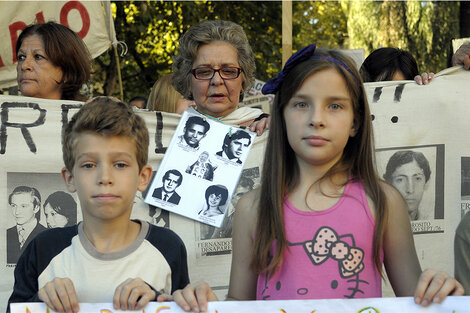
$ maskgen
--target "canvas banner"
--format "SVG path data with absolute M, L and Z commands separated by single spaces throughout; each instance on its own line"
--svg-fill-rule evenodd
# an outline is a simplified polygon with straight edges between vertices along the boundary
M 418 193 L 413 193 L 397 181 L 391 181 L 407 200 L 407 194 L 418 194 L 415 198 L 409 197 L 407 204 L 418 213 L 410 215 L 418 257 L 422 268 L 434 268 L 453 273 L 453 241 L 455 229 L 461 218 L 470 208 L 470 147 L 466 131 L 470 105 L 469 71 L 451 69 L 437 75 L 429 85 L 420 86 L 413 82 L 386 82 L 365 84 L 372 112 L 377 152 L 376 156 L 380 175 L 384 177 L 396 153 L 402 154 L 411 153 L 421 155 L 427 162 L 426 175 L 414 185 Z M 17 256 L 7 253 L 8 245 L 15 245 L 15 240 L 7 240 L 8 229 L 15 227 L 16 221 L 9 203 L 9 196 L 16 187 L 23 186 L 37 189 L 43 203 L 52 194 L 66 189 L 59 172 L 63 165 L 61 153 L 60 133 L 63 126 L 80 107 L 79 102 L 8 96 L 0 96 L 0 202 L 3 208 L 0 213 L 0 311 L 4 310 L 13 285 L 13 272 L 16 262 L 6 261 Z M 183 240 L 187 248 L 190 277 L 192 281 L 207 280 L 220 299 L 224 299 L 228 289 L 232 247 L 231 240 L 234 206 L 242 194 L 259 186 L 266 137 L 266 133 L 254 141 L 220 228 L 213 227 L 146 204 L 140 191 L 136 196 L 132 216 L 174 230 Z M 150 133 L 149 161 L 154 171 L 157 170 L 179 122 L 180 116 L 175 114 L 138 110 L 138 114 L 144 118 Z M 410 167 L 401 175 L 410 180 L 416 168 Z M 81 220 L 80 207 L 76 194 L 71 194 L 77 205 L 75 215 Z M 46 229 L 47 225 L 42 206 L 39 224 Z M 389 176 L 397 178 L 399 166 Z M 391 289 L 387 286 L 383 294 L 392 295 Z M 330 289 L 330 281 L 320 282 Z M 346 279 L 338 284 L 349 284 Z
M 383 298 L 357 299 L 305 300 L 249 301 L 239 301 L 211 302 L 209 303 L 207 312 L 224 313 L 298 313 L 394 313 L 398 312 L 407 313 L 441 313 L 446 312 L 451 313 L 464 312 L 468 311 L 468 301 L 470 301 L 470 297 L 449 297 L 441 304 L 433 304 L 428 307 L 423 307 L 414 303 L 414 301 L 412 297 L 381 299 Z M 10 313 L 37 313 L 54 312 L 42 303 L 28 303 L 24 304 L 14 304 Z M 127 311 L 114 310 L 112 303 L 103 303 L 99 304 L 80 304 L 80 313 L 123 313 Z M 173 302 L 169 303 L 154 303 L 147 304 L 145 311 L 159 313 L 182 313 L 185 312 Z
M 4 88 L 12 86 L 16 84 L 16 64 L 17 62 L 15 48 L 18 37 L 23 29 L 28 25 L 34 23 L 44 23 L 48 21 L 53 21 L 69 27 L 74 31 L 83 39 L 94 59 L 109 48 L 111 44 L 116 42 L 113 21 L 110 12 L 109 1 L 2 1 L 0 5 L 0 41 L 2 44 L 0 47 L 0 88 Z

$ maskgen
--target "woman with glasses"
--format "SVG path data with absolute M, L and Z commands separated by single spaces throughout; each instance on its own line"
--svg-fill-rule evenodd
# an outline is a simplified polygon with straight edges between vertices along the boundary
M 246 107 L 239 107 L 239 103 L 243 98 L 244 92 L 254 83 L 255 64 L 254 55 L 243 28 L 239 25 L 230 21 L 216 20 L 206 20 L 189 28 L 180 40 L 180 48 L 178 53 L 174 58 L 172 83 L 176 90 L 182 94 L 186 99 L 194 100 L 198 111 L 203 114 L 230 124 L 240 126 L 249 126 L 251 131 L 257 131 L 258 135 L 262 134 L 264 128 L 268 126 L 268 115 L 257 109 Z

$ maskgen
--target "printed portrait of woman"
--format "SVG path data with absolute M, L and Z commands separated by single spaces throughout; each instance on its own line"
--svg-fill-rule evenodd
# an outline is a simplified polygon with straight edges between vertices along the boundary
M 228 191 L 226 187 L 222 185 L 211 185 L 206 189 L 205 196 L 206 203 L 203 209 L 197 213 L 199 216 L 212 217 L 220 215 L 225 213 L 226 204 L 228 197 Z
M 77 223 L 77 204 L 73 197 L 68 193 L 61 191 L 56 191 L 48 196 L 43 205 L 46 218 L 47 226 L 49 228 L 62 227 L 66 227 L 74 225 Z

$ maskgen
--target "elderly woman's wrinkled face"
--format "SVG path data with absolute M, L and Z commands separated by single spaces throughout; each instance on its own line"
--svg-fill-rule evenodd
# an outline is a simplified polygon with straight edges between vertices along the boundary
M 61 99 L 62 93 L 62 88 L 61 84 L 63 73 L 60 67 L 54 65 L 49 59 L 45 52 L 44 44 L 42 38 L 37 35 L 31 35 L 24 39 L 18 52 L 17 59 L 17 80 L 21 93 L 25 96 L 52 99 Z
M 205 80 L 197 79 L 191 74 L 191 91 L 198 110 L 206 114 L 216 117 L 222 117 L 234 111 L 237 107 L 239 102 L 239 98 L 242 91 L 242 73 L 236 79 L 223 79 L 217 71 L 210 80 Z M 209 67 L 215 69 L 219 69 L 223 67 L 240 67 L 238 60 L 238 53 L 236 48 L 232 45 L 226 42 L 216 41 L 201 46 L 198 50 L 197 56 L 193 63 L 193 69 L 204 67 Z

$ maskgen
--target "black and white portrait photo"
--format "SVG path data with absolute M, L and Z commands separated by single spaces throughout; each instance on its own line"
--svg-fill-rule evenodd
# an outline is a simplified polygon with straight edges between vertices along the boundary
M 386 155 L 382 177 L 399 191 L 406 202 L 408 209 L 408 214 L 411 221 L 441 219 L 443 218 L 443 146 L 427 146 L 425 147 L 414 147 L 409 149 L 389 150 L 379 152 L 382 156 Z
M 154 189 L 153 194 L 152 192 L 152 197 L 158 199 L 174 204 L 179 204 L 181 199 L 180 195 L 176 192 L 176 188 L 178 188 L 182 183 L 183 179 L 183 175 L 179 171 L 175 169 L 171 169 L 166 172 L 162 178 L 162 186 Z
M 242 164 L 242 160 L 241 160 L 248 150 L 251 144 L 251 136 L 246 132 L 242 130 L 238 130 L 232 133 L 231 132 L 227 133 L 224 139 L 222 146 L 222 150 L 216 153 L 216 155 L 229 160 L 238 164 Z
M 214 173 L 218 166 L 218 165 L 212 163 L 209 158 L 209 154 L 206 150 L 200 154 L 198 158 L 195 162 L 188 166 L 185 172 L 191 175 L 208 180 L 208 181 L 212 181 L 214 177 Z
M 16 225 L 8 229 L 7 230 L 7 263 L 16 263 L 23 250 L 36 235 L 46 229 L 44 226 L 39 223 L 41 211 L 41 196 L 39 192 L 36 188 L 27 186 L 18 186 L 9 194 L 8 201 L 12 214 L 15 217 Z
M 43 206 L 46 219 L 47 227 L 49 228 L 62 227 L 66 227 L 74 225 L 77 223 L 77 204 L 72 195 L 66 192 L 62 191 L 56 191 L 49 195 L 44 202 Z
M 7 177 L 8 207 L 12 217 L 7 223 L 8 224 L 6 233 L 7 259 L 7 264 L 15 264 L 22 252 L 35 236 L 47 228 L 74 226 L 81 218 L 81 211 L 75 196 L 66 191 L 66 187 L 60 173 L 36 173 L 8 172 Z
M 211 185 L 206 189 L 205 194 L 205 206 L 198 212 L 198 216 L 211 217 L 222 215 L 225 213 L 226 204 L 228 197 L 228 191 L 226 187 L 222 185 Z
M 198 150 L 200 142 L 206 135 L 210 128 L 210 124 L 201 117 L 197 116 L 190 116 L 186 121 L 184 129 L 183 134 L 178 137 L 178 145 L 182 147 L 187 147 L 191 149 Z

